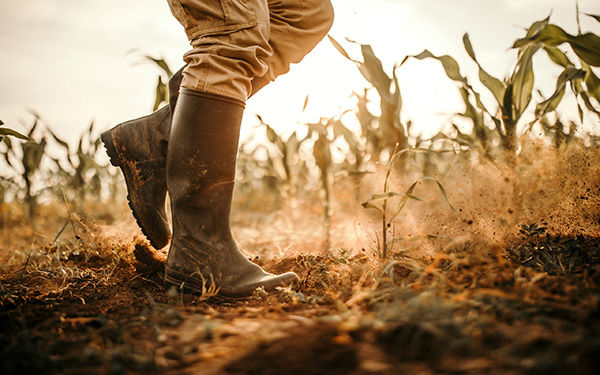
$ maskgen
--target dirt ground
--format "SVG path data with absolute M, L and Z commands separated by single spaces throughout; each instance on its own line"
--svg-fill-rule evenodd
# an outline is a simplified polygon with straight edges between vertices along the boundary
M 394 246 L 388 259 L 380 259 L 374 252 L 376 236 L 346 229 L 364 226 L 365 217 L 340 214 L 333 216 L 331 245 L 325 249 L 318 208 L 305 208 L 299 224 L 287 210 L 269 213 L 238 210 L 233 218 L 234 232 L 244 252 L 270 272 L 295 271 L 301 278 L 300 284 L 268 294 L 260 290 L 248 299 L 226 299 L 208 294 L 201 296 L 185 294 L 163 283 L 160 263 L 153 263 L 146 255 L 155 254 L 140 234 L 125 205 L 108 207 L 101 205 L 87 207 L 88 216 L 54 205 L 42 207 L 34 229 L 23 220 L 4 221 L 0 234 L 0 374 L 472 374 L 597 374 L 600 370 L 600 237 L 594 225 L 600 225 L 596 211 L 584 205 L 579 227 L 562 232 L 552 226 L 562 221 L 575 225 L 558 214 L 543 213 L 551 222 L 508 220 L 516 208 L 499 203 L 502 213 L 479 217 L 461 200 L 459 188 L 447 188 L 456 207 L 461 207 L 452 220 L 442 214 L 416 214 L 429 223 L 435 216 L 450 224 L 446 227 L 473 228 L 470 235 L 448 239 L 432 236 Z M 586 202 L 598 192 L 581 184 L 582 193 L 567 184 L 573 195 L 548 204 L 566 212 L 571 202 Z M 486 237 L 483 231 L 492 215 L 505 228 L 503 241 L 495 241 L 496 229 Z M 478 196 L 473 185 L 463 193 L 467 200 Z M 11 217 L 14 206 L 4 207 L 3 217 Z M 399 220 L 410 222 L 408 214 Z

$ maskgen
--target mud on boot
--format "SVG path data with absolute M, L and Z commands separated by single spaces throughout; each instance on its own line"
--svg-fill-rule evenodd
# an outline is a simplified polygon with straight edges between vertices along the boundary
M 127 199 L 132 212 L 143 233 L 147 237 L 154 248 L 159 249 L 167 245 L 171 235 L 165 208 L 166 190 L 166 153 L 168 134 L 160 129 L 170 127 L 171 117 L 169 106 L 165 106 L 154 114 L 120 124 L 100 135 L 112 165 L 121 169 L 127 186 Z
M 281 275 L 275 275 L 265 272 L 262 268 L 248 260 L 239 250 L 232 236 L 230 226 L 230 216 L 239 133 L 244 104 L 237 100 L 182 88 L 173 119 L 167 158 L 167 181 L 172 210 L 173 232 L 165 273 L 165 281 L 193 292 L 201 293 L 208 287 L 218 288 L 220 295 L 231 297 L 242 297 L 251 295 L 256 289 L 261 287 L 268 291 L 280 286 L 288 285 L 298 279 L 292 271 Z

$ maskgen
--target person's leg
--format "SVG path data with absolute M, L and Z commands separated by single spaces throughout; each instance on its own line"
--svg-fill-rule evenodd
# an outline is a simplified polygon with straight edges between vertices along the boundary
M 252 77 L 250 97 L 256 94 L 260 89 L 280 75 L 288 72 L 291 63 L 297 63 L 329 32 L 333 19 L 333 11 L 329 0 L 269 0 L 270 26 L 269 44 L 273 53 L 264 60 L 268 70 L 264 75 Z M 166 107 L 149 116 L 122 124 L 106 132 L 102 136 L 108 150 L 120 146 L 123 150 L 123 159 L 126 159 L 130 148 L 132 154 L 140 154 L 136 149 L 137 141 L 150 145 L 151 150 L 147 154 L 145 160 L 164 160 L 166 148 L 152 146 L 168 142 L 171 120 L 171 116 L 164 117 Z M 155 220 L 156 211 L 164 212 L 164 205 L 151 199 L 143 199 L 139 186 L 126 180 L 133 214 L 145 234 L 155 248 L 162 248 L 168 243 L 170 231 L 166 222 Z M 155 170 L 143 182 L 151 187 L 145 190 L 166 194 L 166 183 L 164 171 L 165 164 L 154 163 Z M 169 81 L 169 105 L 172 114 L 177 99 L 185 65 Z M 139 170 L 130 164 L 111 156 L 111 162 L 123 170 L 124 175 L 136 175 Z M 152 129 L 155 133 L 152 138 L 146 136 Z M 122 128 L 127 127 L 120 132 L 115 131 Z
M 173 116 L 166 161 L 167 181 L 173 220 L 173 232 L 165 270 L 165 281 L 193 292 L 202 293 L 214 286 L 222 295 L 235 297 L 248 296 L 261 287 L 268 291 L 286 285 L 298 279 L 294 272 L 278 275 L 269 274 L 247 259 L 239 250 L 232 236 L 230 226 L 230 214 L 236 168 L 236 161 L 240 128 L 245 102 L 252 90 L 251 82 L 254 77 L 264 75 L 267 70 L 264 60 L 272 53 L 268 43 L 269 29 L 269 14 L 266 0 L 173 0 L 169 2 L 173 13 L 184 27 L 193 49 L 184 55 L 184 60 L 188 65 L 184 68 L 182 84 Z
M 170 246 L 165 273 L 165 281 L 200 294 L 214 285 L 222 296 L 239 297 L 251 295 L 255 289 L 261 287 L 268 291 L 295 281 L 298 277 L 293 273 L 274 275 L 267 273 L 246 258 L 239 250 L 232 236 L 229 221 L 234 183 L 238 141 L 244 103 L 229 98 L 182 87 L 174 115 L 167 160 L 167 181 L 173 215 L 173 238 Z
M 160 249 L 168 244 L 171 232 L 168 224 L 165 206 L 165 200 L 167 191 L 166 180 L 166 154 L 171 125 L 171 119 L 177 99 L 182 78 L 183 67 L 170 78 L 169 85 L 169 105 L 163 107 L 150 115 L 122 123 L 101 134 L 101 138 L 104 144 L 112 165 L 120 168 L 124 176 L 128 193 L 127 197 L 132 213 L 143 233 L 147 237 L 154 248 Z

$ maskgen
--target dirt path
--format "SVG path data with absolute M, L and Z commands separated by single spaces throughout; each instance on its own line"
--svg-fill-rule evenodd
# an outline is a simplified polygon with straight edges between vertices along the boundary
M 188 295 L 165 287 L 156 269 L 136 260 L 129 242 L 99 233 L 100 229 L 91 226 L 76 236 L 70 234 L 57 246 L 36 247 L 32 252 L 3 250 L 4 265 L 0 282 L 0 373 L 5 374 L 47 373 L 51 374 L 377 374 L 405 373 L 410 374 L 546 374 L 553 373 L 594 374 L 600 369 L 600 240 L 591 238 L 545 238 L 553 253 L 543 253 L 527 239 L 511 249 L 499 249 L 469 241 L 447 249 L 436 257 L 414 258 L 400 252 L 384 262 L 363 251 L 333 251 L 327 255 L 304 255 L 256 260 L 271 272 L 293 270 L 301 276 L 301 284 L 269 295 L 259 292 L 249 299 L 236 300 Z M 556 273 L 550 267 L 562 265 L 568 268 Z

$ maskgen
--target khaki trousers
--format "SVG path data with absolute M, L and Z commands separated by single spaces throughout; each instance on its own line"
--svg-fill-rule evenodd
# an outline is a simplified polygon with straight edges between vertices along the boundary
M 333 21 L 333 10 L 329 0 L 167 0 L 174 16 L 183 26 L 191 45 L 192 49 L 184 55 L 184 60 L 187 64 L 183 71 L 182 87 L 225 96 L 245 102 L 251 95 L 280 75 L 288 72 L 291 63 L 297 63 L 328 33 Z

